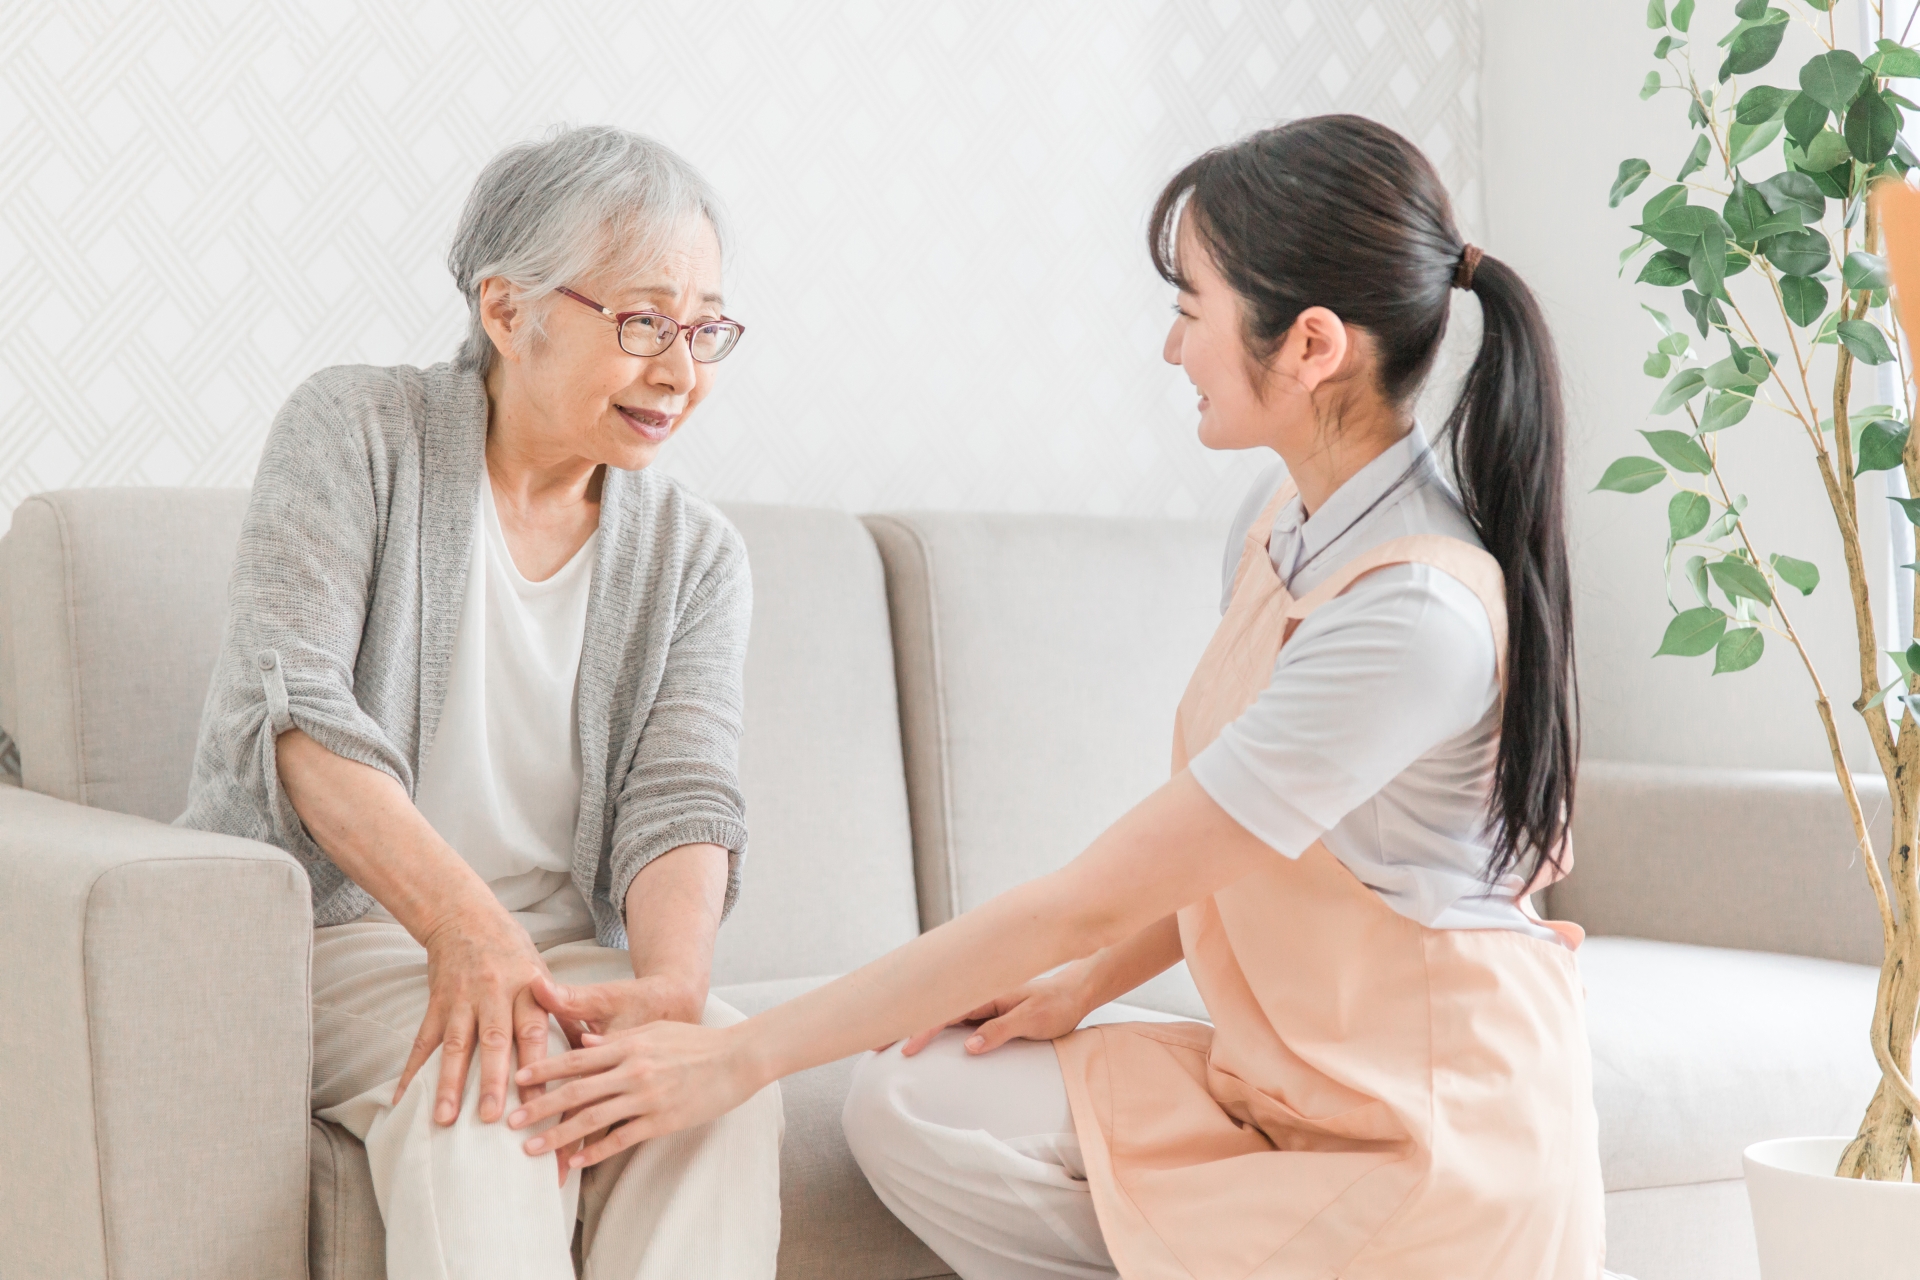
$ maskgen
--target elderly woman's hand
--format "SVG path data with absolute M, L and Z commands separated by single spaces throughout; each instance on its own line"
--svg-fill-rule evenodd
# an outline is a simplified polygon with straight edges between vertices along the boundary
M 663 1019 L 607 1037 L 586 1032 L 583 1047 L 521 1068 L 515 1078 L 523 1090 L 566 1078 L 567 1083 L 549 1088 L 508 1116 L 508 1126 L 519 1130 L 553 1115 L 562 1117 L 559 1123 L 528 1140 L 524 1148 L 530 1156 L 560 1149 L 604 1130 L 604 1134 L 566 1159 L 569 1168 L 589 1166 L 645 1140 L 705 1123 L 743 1103 L 773 1077 L 752 1067 L 744 1050 L 743 1024 L 718 1029 Z
M 480 1070 L 479 1119 L 491 1123 L 503 1114 L 511 1051 L 517 1043 L 521 1064 L 537 1062 L 547 1055 L 548 1014 L 532 994 L 534 982 L 548 978 L 547 967 L 524 929 L 496 904 L 450 917 L 427 935 L 429 1004 L 394 1095 L 396 1105 L 416 1073 L 436 1049 L 443 1051 L 433 1119 L 443 1125 L 452 1124 L 458 1115 L 470 1062 L 477 1045 Z
M 700 1023 L 704 1010 L 704 992 L 693 983 L 666 975 L 651 976 L 589 984 L 562 985 L 545 976 L 531 990 L 536 1000 L 559 1020 L 574 1048 L 581 1047 L 583 1033 L 607 1036 L 660 1020 Z

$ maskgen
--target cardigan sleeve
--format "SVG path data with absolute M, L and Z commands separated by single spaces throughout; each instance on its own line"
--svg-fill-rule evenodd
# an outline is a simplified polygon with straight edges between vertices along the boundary
M 684 844 L 713 842 L 729 850 L 729 872 L 723 915 L 730 912 L 738 896 L 747 831 L 737 763 L 742 725 L 744 667 L 752 607 L 751 577 L 744 542 L 730 525 L 716 518 L 701 550 L 672 633 L 661 679 L 616 803 L 609 900 L 624 923 L 626 894 L 635 876 L 656 857 Z
M 298 727 L 333 753 L 380 769 L 411 790 L 411 763 L 356 701 L 353 679 L 378 561 L 384 470 L 376 465 L 375 446 L 314 379 L 295 390 L 270 428 L 244 519 L 229 587 L 229 618 L 204 712 L 189 802 L 180 824 L 267 840 L 295 855 L 307 868 L 318 902 L 339 888 L 344 876 L 309 838 L 277 775 L 277 735 Z M 367 904 L 341 902 L 352 918 Z

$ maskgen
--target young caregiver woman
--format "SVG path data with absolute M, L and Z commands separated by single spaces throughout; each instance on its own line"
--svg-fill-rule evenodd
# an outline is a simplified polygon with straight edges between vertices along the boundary
M 520 1079 L 561 1083 L 508 1118 L 517 1127 L 585 1108 L 529 1143 L 534 1152 L 615 1125 L 574 1160 L 586 1161 L 720 1114 L 774 1078 L 951 1021 L 985 1021 L 977 1031 L 926 1032 L 861 1062 L 844 1114 L 849 1143 L 882 1200 L 962 1276 L 1460 1280 L 1592 1280 L 1602 1274 L 1602 1192 L 1574 926 L 1542 923 L 1526 892 L 1565 871 L 1576 740 L 1571 615 L 1563 522 L 1563 423 L 1555 361 L 1541 314 L 1514 272 L 1460 240 L 1438 175 L 1408 141 L 1372 122 L 1337 115 L 1294 122 L 1200 157 L 1171 180 L 1151 218 L 1153 260 L 1180 295 L 1166 350 L 1199 390 L 1200 440 L 1214 449 L 1274 448 L 1286 467 L 1250 495 L 1230 546 L 1225 615 L 1177 710 L 1172 776 L 1063 869 L 1013 889 L 856 972 L 726 1029 L 655 1023 L 532 1065 Z M 1410 413 L 1445 329 L 1452 288 L 1477 295 L 1485 336 L 1445 433 L 1453 445 L 1450 487 Z M 1085 1015 L 1184 958 L 1214 1023 L 1158 1022 L 1075 1029 Z

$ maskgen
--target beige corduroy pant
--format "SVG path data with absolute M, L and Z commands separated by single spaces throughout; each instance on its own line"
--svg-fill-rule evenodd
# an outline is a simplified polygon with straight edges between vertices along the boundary
M 420 1069 L 397 1106 L 390 1101 L 428 1001 L 426 952 L 397 922 L 367 920 L 315 930 L 313 959 L 314 1111 L 343 1126 L 365 1143 L 386 1235 L 388 1280 L 574 1280 L 570 1252 L 576 1216 L 581 1220 L 585 1280 L 682 1280 L 690 1276 L 768 1280 L 774 1275 L 779 1233 L 779 1156 L 784 1121 L 778 1086 L 770 1086 L 737 1109 L 704 1126 L 649 1141 L 560 1181 L 552 1153 L 529 1157 L 521 1148 L 529 1132 L 478 1121 L 478 1069 L 470 1069 L 461 1114 L 452 1126 L 435 1125 L 430 1116 L 440 1068 L 439 1051 Z M 527 922 L 556 980 L 567 985 L 631 978 L 628 953 L 598 946 L 591 938 L 542 939 L 537 920 Z M 703 1021 L 710 1026 L 739 1022 L 743 1015 L 710 997 Z M 556 1021 L 549 1021 L 549 1053 L 569 1048 Z M 508 1114 L 518 1097 L 510 1085 Z

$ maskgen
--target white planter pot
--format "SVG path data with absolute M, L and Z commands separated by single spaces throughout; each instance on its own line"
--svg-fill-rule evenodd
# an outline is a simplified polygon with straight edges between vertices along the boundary
M 1920 1275 L 1920 1187 L 1911 1182 L 1887 1183 L 1835 1177 L 1833 1172 L 1850 1137 L 1779 1139 L 1756 1143 L 1744 1152 L 1745 1177 L 1757 1238 L 1762 1280 L 1845 1280 Z

